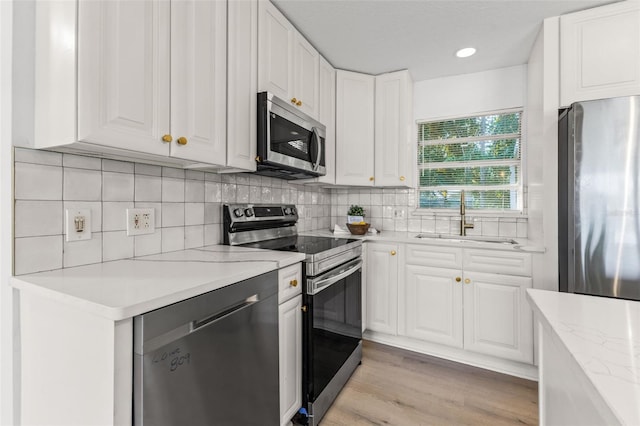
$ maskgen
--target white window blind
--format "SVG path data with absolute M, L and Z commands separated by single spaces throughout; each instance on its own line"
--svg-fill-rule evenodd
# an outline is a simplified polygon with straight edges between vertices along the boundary
M 459 207 L 461 190 L 465 190 L 465 202 L 468 209 L 491 211 L 522 211 L 521 148 L 521 126 L 522 110 L 459 118 L 441 121 L 422 122 L 418 124 L 418 139 L 419 207 L 433 209 L 450 209 Z

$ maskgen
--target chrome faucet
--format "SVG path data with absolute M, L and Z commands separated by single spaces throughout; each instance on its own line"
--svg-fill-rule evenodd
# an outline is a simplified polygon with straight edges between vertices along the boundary
M 469 229 L 473 229 L 475 224 L 471 223 L 467 223 L 466 221 L 465 212 L 465 191 L 463 190 L 461 191 L 460 200 L 460 217 L 461 215 L 460 224 L 461 222 L 460 229 L 460 235 L 462 236 L 466 236 L 466 230 Z

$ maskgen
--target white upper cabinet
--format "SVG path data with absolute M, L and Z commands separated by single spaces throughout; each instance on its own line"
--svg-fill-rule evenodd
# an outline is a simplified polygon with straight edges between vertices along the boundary
M 49 60 L 57 61 L 55 51 L 49 50 L 50 44 L 44 40 L 50 36 L 40 25 L 49 25 L 53 30 L 60 24 L 59 20 L 75 19 L 75 12 L 69 13 L 58 8 L 58 3 L 38 2 L 36 8 L 36 112 L 35 131 L 36 146 L 65 145 L 78 141 L 109 147 L 167 156 L 170 148 L 161 138 L 170 131 L 170 3 L 138 1 L 126 2 L 90 1 L 77 3 L 77 21 L 63 26 L 68 31 L 69 43 L 77 48 L 77 62 L 64 63 L 65 69 L 77 69 L 77 95 L 75 90 L 65 94 L 64 110 L 55 108 L 56 100 L 49 98 L 46 105 L 38 99 L 41 92 L 56 91 L 55 82 L 58 78 L 65 80 L 75 79 L 74 74 L 57 73 L 55 68 L 49 68 Z M 47 139 L 54 131 L 47 121 L 57 120 L 56 116 L 62 114 L 71 116 L 66 122 L 73 129 L 77 126 L 77 136 L 65 140 Z M 77 101 L 77 122 L 73 108 Z M 52 13 L 42 16 L 43 8 Z M 77 39 L 74 40 L 74 32 L 77 28 Z
M 561 106 L 568 106 L 572 103 L 578 101 L 640 94 L 640 3 L 632 1 L 626 1 L 560 16 L 561 44 L 561 73 L 560 100 Z
M 228 0 L 227 65 L 228 76 L 234 76 L 227 79 L 227 166 L 248 171 L 256 171 L 257 131 L 257 97 L 258 23 L 258 0 Z
M 258 23 L 259 37 L 259 51 L 258 62 L 259 66 L 258 79 L 259 91 L 267 91 L 284 100 L 288 100 L 293 92 L 293 41 L 295 30 L 292 24 L 268 0 L 263 0 L 258 2 L 259 8 L 259 19 Z
M 319 73 L 320 55 L 306 39 L 300 34 L 296 32 L 294 46 L 294 88 L 293 97 L 296 97 L 296 105 L 304 112 L 310 116 L 316 118 L 318 117 L 319 99 Z
M 319 74 L 319 99 L 318 120 L 326 126 L 325 149 L 325 157 L 326 175 L 318 178 L 318 182 L 329 184 L 335 184 L 335 165 L 336 157 L 335 144 L 336 122 L 336 71 L 324 58 L 320 57 Z
M 89 1 L 21 2 L 16 8 L 16 42 L 26 46 L 15 66 L 22 78 L 18 78 L 15 111 L 25 117 L 16 125 L 16 144 L 37 148 L 68 149 L 153 162 L 184 165 L 202 163 L 225 166 L 226 158 L 226 2 L 204 2 L 188 0 L 158 1 Z
M 338 70 L 336 76 L 336 185 L 374 186 L 374 97 L 375 77 L 360 73 Z
M 226 2 L 219 1 L 179 0 L 171 0 L 171 133 L 176 142 L 170 144 L 170 156 L 190 160 L 196 162 L 226 165 L 226 29 L 227 17 Z
M 412 153 L 416 151 L 412 121 L 412 81 L 408 71 L 405 70 L 376 76 L 375 87 L 375 186 L 412 186 L 415 162 Z
M 319 88 L 319 54 L 307 40 L 301 35 L 278 9 L 268 0 L 259 1 L 259 27 L 258 87 L 260 92 L 267 91 L 290 103 L 315 119 L 318 117 L 319 100 L 318 96 Z
M 374 76 L 338 70 L 337 75 L 336 112 L 336 184 L 343 185 L 366 186 L 409 187 L 413 185 L 413 180 L 416 147 L 413 139 L 412 114 L 412 83 L 408 70 Z

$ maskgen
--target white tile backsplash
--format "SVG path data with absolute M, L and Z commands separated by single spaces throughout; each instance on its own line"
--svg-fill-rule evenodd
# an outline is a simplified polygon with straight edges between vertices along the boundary
M 62 166 L 63 162 L 61 153 L 39 150 L 35 150 L 23 148 L 15 148 L 14 157 L 14 162 L 30 163 L 34 164 L 58 166 Z
M 161 232 L 162 234 L 162 252 L 167 252 L 179 250 L 183 250 L 185 247 L 185 227 L 171 227 L 169 228 L 162 228 Z
M 186 180 L 185 185 L 185 202 L 205 202 L 205 184 L 204 180 Z
M 88 240 L 73 242 L 64 242 L 63 251 L 63 266 L 64 268 L 102 262 L 102 232 L 92 232 L 92 237 Z
M 162 249 L 162 235 L 160 231 L 156 229 L 156 232 L 152 234 L 140 235 L 134 237 L 134 256 L 140 256 L 149 255 L 161 253 Z
M 102 170 L 107 171 L 125 173 L 134 174 L 134 163 L 130 162 L 119 161 L 106 159 L 102 159 Z
M 205 217 L 205 203 L 185 203 L 185 207 L 184 220 L 186 226 L 199 225 L 203 225 Z
M 102 262 L 124 259 L 133 257 L 134 253 L 134 238 L 126 235 L 126 231 L 114 231 L 112 232 L 103 232 L 102 235 L 103 240 L 102 251 Z
M 204 245 L 204 225 L 197 225 L 195 226 L 186 226 L 184 229 L 185 235 L 184 244 L 186 249 L 201 247 Z
M 102 179 L 103 184 L 102 191 L 102 201 L 134 201 L 134 175 L 125 173 L 113 172 L 102 172 Z
M 63 233 L 63 201 L 18 200 L 15 202 L 15 237 L 31 237 L 36 236 L 59 235 Z
M 98 170 L 93 170 L 70 168 L 64 167 L 63 200 L 84 201 L 100 201 L 102 197 L 102 173 Z
M 63 156 L 63 161 L 62 163 L 63 167 L 78 168 L 100 171 L 102 164 L 102 160 L 99 158 L 90 157 L 71 154 L 66 154 L 66 152 Z
M 185 201 L 185 180 L 176 178 L 168 177 L 162 177 L 162 202 L 176 202 L 181 203 Z
M 63 176 L 62 167 L 15 162 L 15 199 L 18 200 L 62 200 L 63 180 Z
M 162 227 L 176 227 L 185 225 L 185 203 L 166 203 L 162 202 Z
M 15 239 L 14 259 L 15 261 L 15 274 L 19 275 L 58 269 L 63 268 L 63 238 L 61 234 L 54 236 L 49 236 L 18 238 Z
M 102 231 L 122 231 L 126 230 L 127 221 L 126 220 L 126 210 L 134 207 L 134 202 L 102 202 L 103 220 Z
M 162 178 L 158 176 L 141 175 L 135 174 L 135 192 L 134 199 L 137 203 L 139 201 L 158 202 L 162 201 Z

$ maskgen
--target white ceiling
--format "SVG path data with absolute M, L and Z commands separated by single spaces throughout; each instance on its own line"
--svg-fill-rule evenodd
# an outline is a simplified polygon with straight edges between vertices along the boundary
M 395 0 L 271 0 L 335 68 L 377 74 L 408 68 L 416 81 L 445 76 L 463 74 L 517 65 L 526 63 L 532 46 L 544 18 L 585 9 L 612 2 L 611 0 Z M 474 56 L 464 59 L 455 57 L 455 50 L 469 45 L 478 50 Z

